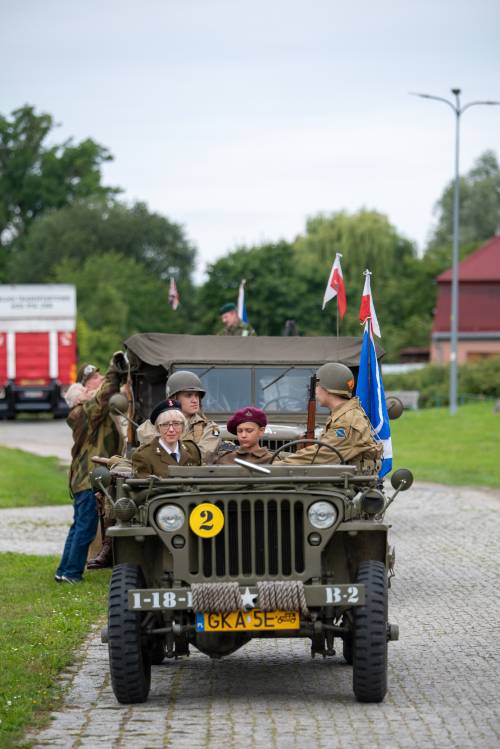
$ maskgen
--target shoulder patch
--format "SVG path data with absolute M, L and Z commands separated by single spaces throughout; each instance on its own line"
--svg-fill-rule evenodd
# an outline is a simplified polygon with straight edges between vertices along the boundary
M 336 436 L 339 438 L 345 438 L 346 436 L 346 432 L 344 428 L 338 428 L 336 431 Z

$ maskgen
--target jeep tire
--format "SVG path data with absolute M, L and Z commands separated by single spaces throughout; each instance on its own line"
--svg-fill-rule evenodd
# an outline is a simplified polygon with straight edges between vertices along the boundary
M 387 690 L 387 622 L 388 610 L 387 577 L 385 566 L 382 562 L 371 560 L 360 563 L 356 582 L 365 586 L 366 597 L 364 606 L 354 608 L 354 630 L 352 654 L 353 662 L 353 688 L 356 699 L 361 702 L 382 702 Z
M 146 642 L 141 635 L 141 612 L 135 612 L 128 609 L 128 590 L 145 587 L 144 578 L 141 570 L 138 566 L 130 564 L 120 564 L 114 567 L 110 583 L 109 596 L 108 629 L 108 647 L 112 688 L 118 701 L 123 704 L 141 703 L 146 701 L 150 690 L 151 676 L 151 659 Z

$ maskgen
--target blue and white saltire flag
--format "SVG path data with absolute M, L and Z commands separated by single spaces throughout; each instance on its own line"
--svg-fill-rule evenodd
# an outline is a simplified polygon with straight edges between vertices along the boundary
M 392 444 L 390 430 L 390 424 L 386 404 L 383 384 L 377 358 L 370 317 L 365 323 L 356 393 L 373 427 L 375 433 L 383 445 L 382 466 L 378 476 L 382 477 L 392 470 Z
M 240 283 L 238 295 L 237 309 L 238 315 L 241 321 L 248 323 L 248 317 L 245 302 L 245 285 L 246 281 L 244 278 Z

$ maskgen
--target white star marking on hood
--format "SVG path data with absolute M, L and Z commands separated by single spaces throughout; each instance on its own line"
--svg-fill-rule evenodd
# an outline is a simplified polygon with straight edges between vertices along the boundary
M 244 609 L 246 610 L 250 609 L 255 608 L 255 602 L 257 598 L 257 594 L 250 593 L 249 587 L 246 587 L 245 592 L 241 596 L 242 604 Z

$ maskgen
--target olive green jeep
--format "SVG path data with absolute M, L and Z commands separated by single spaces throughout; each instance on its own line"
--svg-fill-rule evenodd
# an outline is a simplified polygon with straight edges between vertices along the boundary
M 102 639 L 108 643 L 112 687 L 119 703 L 145 702 L 150 688 L 151 668 L 165 660 L 188 656 L 191 646 L 213 658 L 229 655 L 253 638 L 310 638 L 312 655 L 333 656 L 341 642 L 343 657 L 353 668 L 353 692 L 360 702 L 381 702 L 387 691 L 387 645 L 398 637 L 397 627 L 388 620 L 388 586 L 394 562 L 384 514 L 398 492 L 411 487 L 412 473 L 402 468 L 391 476 L 393 491 L 389 497 L 377 475 L 360 474 L 355 466 L 336 463 L 329 465 L 256 465 L 237 460 L 236 465 L 176 466 L 169 469 L 169 478 L 133 478 L 125 463 L 110 469 L 99 465 L 92 473 L 93 488 L 104 493 L 112 504 L 116 524 L 106 531 L 113 541 L 114 568 L 110 585 L 108 624 Z M 152 402 L 165 397 L 160 390 L 153 394 L 158 368 L 144 377 L 144 356 L 139 366 L 128 351 L 134 369 L 135 422 L 145 418 Z M 253 392 L 246 393 L 243 403 L 231 402 L 231 410 L 247 404 L 265 405 L 255 397 L 255 358 L 252 371 Z M 278 361 L 268 382 L 280 376 L 292 363 Z M 313 370 L 325 360 L 334 360 L 335 352 L 324 352 L 317 362 L 306 367 Z M 273 457 L 296 446 L 293 442 L 278 446 Z M 307 398 L 307 378 L 303 377 L 302 399 Z M 284 419 L 297 418 L 297 413 L 285 410 Z M 194 370 L 187 358 L 180 367 Z M 281 393 L 282 405 L 292 405 Z

